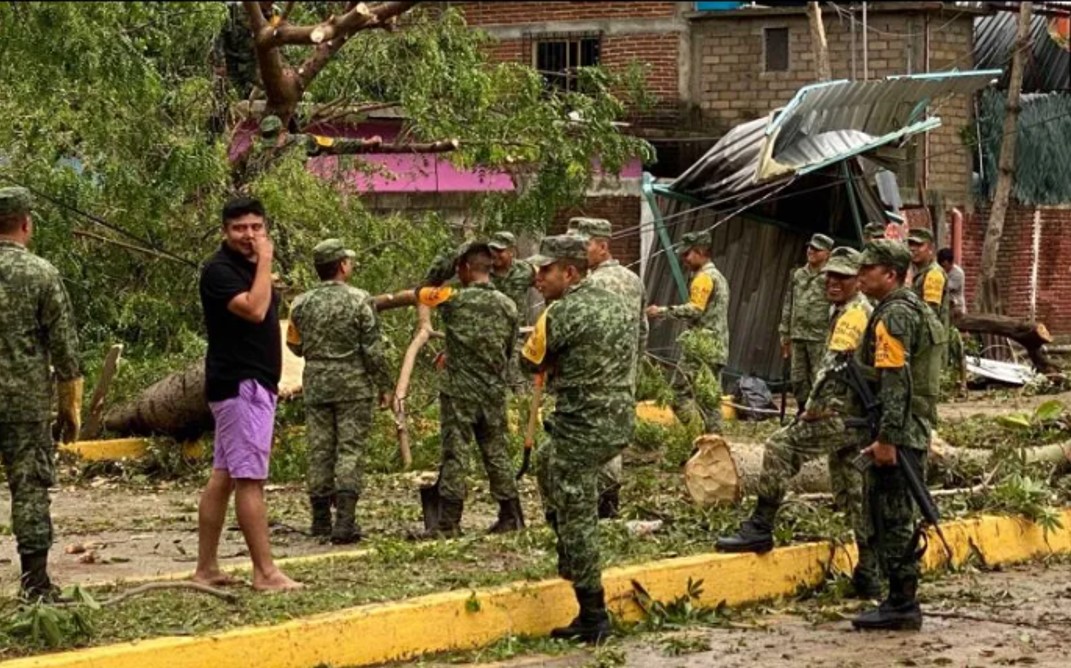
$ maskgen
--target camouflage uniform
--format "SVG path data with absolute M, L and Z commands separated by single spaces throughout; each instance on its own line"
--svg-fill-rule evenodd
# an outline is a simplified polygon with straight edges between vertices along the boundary
M 707 432 L 719 432 L 721 427 L 721 395 L 720 374 L 727 360 L 729 345 L 728 316 L 729 294 L 728 282 L 712 262 L 707 262 L 692 278 L 688 303 L 663 308 L 662 313 L 668 317 L 686 321 L 689 326 L 678 338 L 680 357 L 672 382 L 674 393 L 673 410 L 679 416 L 686 420 L 692 405 L 697 407 L 702 417 L 704 428 Z M 685 246 L 710 243 L 709 233 L 685 234 Z
M 869 321 L 861 349 L 864 368 L 877 379 L 871 383 L 882 407 L 877 440 L 882 443 L 896 446 L 901 456 L 912 452 L 924 474 L 930 432 L 936 424 L 940 369 L 947 341 L 945 330 L 932 311 L 908 288 L 900 287 L 882 299 Z M 913 551 L 916 513 L 916 506 L 907 487 L 901 466 L 870 467 L 865 478 L 864 508 L 870 527 L 871 540 L 890 583 L 890 596 L 882 608 L 914 605 L 919 572 L 918 555 Z M 862 263 L 907 267 L 909 258 L 906 246 L 899 241 L 882 240 L 867 245 Z
M 506 273 L 501 275 L 491 273 L 491 284 L 510 299 L 516 307 L 518 315 L 518 330 L 529 323 L 528 292 L 534 285 L 536 271 L 533 266 L 525 261 L 514 259 Z M 519 346 L 514 346 L 508 373 L 509 386 L 518 391 L 525 387 L 526 382 L 519 370 Z M 508 232 L 500 232 L 493 235 L 488 244 L 494 251 L 515 247 L 515 236 Z
M 444 500 L 460 504 L 465 500 L 468 443 L 474 439 L 479 447 L 493 497 L 500 502 L 516 499 L 518 495 L 507 444 L 507 366 L 515 345 L 518 315 L 513 302 L 489 283 L 477 283 L 466 287 L 426 287 L 418 290 L 418 299 L 424 305 L 438 309 L 445 325 L 446 349 L 446 379 L 440 395 L 440 415 L 442 450 L 439 493 Z
M 365 452 L 377 396 L 390 390 L 392 384 L 375 310 L 367 292 L 334 280 L 328 280 L 297 298 L 292 305 L 287 342 L 288 347 L 297 355 L 306 359 L 303 377 L 303 395 L 306 408 L 307 436 L 309 450 L 308 491 L 311 496 L 331 496 L 338 492 L 362 493 Z
M 812 269 L 808 264 L 794 271 L 783 305 L 779 330 L 781 341 L 791 341 L 791 382 L 798 407 L 804 406 L 815 382 L 818 371 L 825 353 L 825 342 L 829 326 L 830 309 L 825 293 L 824 279 L 821 269 Z M 824 250 L 832 249 L 833 241 L 825 235 L 815 234 L 809 242 L 810 247 Z
M 624 267 L 615 259 L 611 258 L 594 267 L 589 268 L 588 280 L 595 285 L 624 298 L 630 311 L 638 320 L 637 363 L 632 372 L 632 385 L 635 391 L 638 366 L 646 351 L 649 332 L 649 325 L 645 310 L 647 302 L 643 282 L 636 273 Z M 575 218 L 570 221 L 570 228 L 582 235 L 609 238 L 612 230 L 610 222 L 602 219 Z M 623 465 L 622 458 L 619 454 L 600 470 L 598 484 L 600 495 L 606 490 L 621 486 Z
M 529 371 L 548 370 L 548 386 L 556 395 L 554 410 L 543 422 L 549 437 L 537 456 L 537 469 L 548 520 L 558 537 L 559 574 L 582 589 L 601 589 L 596 491 L 598 470 L 623 449 L 632 436 L 635 412 L 632 377 L 636 354 L 637 322 L 622 305 L 622 298 L 601 288 L 587 278 L 572 287 L 544 311 L 522 351 L 522 366 Z M 541 249 L 542 257 L 553 257 L 555 237 L 547 237 Z
M 80 378 L 77 336 L 70 301 L 58 271 L 49 263 L 14 241 L 0 241 L 0 313 L 4 314 L 4 326 L 0 328 L 0 455 L 11 495 L 11 525 L 20 555 L 47 553 L 53 541 L 49 489 L 54 482 L 54 448 L 50 429 L 53 401 L 53 380 L 67 382 Z M 30 213 L 30 194 L 22 188 L 2 188 L 0 192 L 0 216 Z
M 239 3 L 232 3 L 228 8 L 228 18 L 213 44 L 212 57 L 215 64 L 225 66 L 227 78 L 234 87 L 240 98 L 248 98 L 254 86 L 260 85 L 255 50 L 254 38 L 246 9 Z

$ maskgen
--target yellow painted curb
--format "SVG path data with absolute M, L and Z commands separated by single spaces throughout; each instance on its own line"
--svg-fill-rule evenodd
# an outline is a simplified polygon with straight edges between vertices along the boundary
M 151 441 L 143 438 L 126 438 L 118 439 L 83 441 L 60 444 L 58 448 L 62 451 L 72 453 L 87 461 L 110 461 L 141 458 L 147 454 Z M 201 457 L 204 449 L 197 443 L 186 443 L 182 445 L 183 455 L 187 457 Z
M 201 637 L 169 637 L 14 660 L 0 664 L 4 668 L 187 668 L 250 665 L 260 668 L 311 668 L 318 665 L 368 665 L 422 654 L 479 647 L 507 635 L 546 635 L 552 627 L 567 623 L 575 614 L 576 606 L 569 583 L 556 579 L 481 590 L 439 593 L 399 602 L 366 605 L 271 626 L 247 627 Z M 854 547 L 815 543 L 780 548 L 765 555 L 704 554 L 606 570 L 603 579 L 611 608 L 626 619 L 635 620 L 641 614 L 631 597 L 632 580 L 638 581 L 657 600 L 667 601 L 686 594 L 688 580 L 704 580 L 700 604 L 742 604 L 793 593 L 801 587 L 818 585 L 828 568 L 848 569 L 854 557 Z M 959 564 L 974 551 L 990 565 L 1022 561 L 1052 552 L 1071 552 L 1071 509 L 1062 513 L 1063 528 L 1045 535 L 1036 525 L 1020 519 L 989 516 L 948 523 L 944 528 Z M 928 569 L 940 564 L 944 556 L 933 540 L 925 562 Z

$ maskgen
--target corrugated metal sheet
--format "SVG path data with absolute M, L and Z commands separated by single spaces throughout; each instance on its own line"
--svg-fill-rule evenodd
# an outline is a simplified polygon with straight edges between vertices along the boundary
M 1032 54 L 1025 64 L 1023 86 L 1023 92 L 1050 92 L 1071 90 L 1071 52 L 1058 44 L 1049 36 L 1049 23 L 1051 17 L 1034 15 L 1031 26 Z M 999 12 L 992 15 L 976 19 L 974 26 L 974 58 L 976 67 L 988 69 L 1006 69 L 1010 64 L 1017 30 L 1018 16 L 1015 12 Z M 1006 72 L 1001 79 L 1000 86 L 1006 88 L 1007 78 Z
M 708 200 L 755 200 L 767 192 L 770 184 L 897 142 L 908 136 L 938 127 L 940 120 L 935 117 L 925 118 L 925 108 L 944 96 L 971 93 L 995 80 L 999 71 L 944 72 L 896 77 L 871 81 L 837 81 L 815 84 L 802 88 L 786 106 L 764 118 L 745 123 L 731 130 L 697 162 L 670 185 L 672 190 Z

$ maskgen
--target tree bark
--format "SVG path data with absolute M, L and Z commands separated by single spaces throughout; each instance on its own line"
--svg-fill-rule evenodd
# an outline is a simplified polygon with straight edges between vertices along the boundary
M 965 314 L 957 312 L 953 314 L 953 324 L 959 331 L 1001 336 L 1011 339 L 1023 346 L 1038 372 L 1046 375 L 1060 373 L 1060 368 L 1053 362 L 1044 349 L 1045 345 L 1052 342 L 1052 337 L 1043 323 L 992 314 L 978 313 Z
M 1033 2 L 1022 2 L 1020 6 L 1019 20 L 1009 79 L 997 184 L 983 243 L 981 283 L 977 302 L 978 310 L 984 313 L 1000 314 L 1002 310 L 997 273 L 997 262 L 1006 214 L 1015 180 L 1017 135 L 1017 125 L 1020 108 L 1020 97 L 1027 50 L 1030 46 L 1030 31 Z
M 807 11 L 810 28 L 810 34 L 817 78 L 820 81 L 828 81 L 832 79 L 826 36 L 819 2 L 807 2 Z
M 182 438 L 194 438 L 212 427 L 213 420 L 205 399 L 205 369 L 203 361 L 182 371 L 172 374 L 152 385 L 141 393 L 137 399 L 107 412 L 104 422 L 108 430 L 124 436 L 164 434 Z

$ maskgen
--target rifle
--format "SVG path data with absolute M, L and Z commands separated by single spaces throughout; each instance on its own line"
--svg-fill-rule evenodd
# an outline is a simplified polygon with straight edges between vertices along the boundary
M 779 422 L 784 427 L 786 412 L 787 394 L 791 367 L 790 358 L 782 357 L 782 377 L 781 394 L 779 412 Z M 802 411 L 802 407 L 799 407 L 798 413 Z
M 932 526 L 951 561 L 954 554 L 939 524 L 940 518 L 938 508 L 922 476 L 921 467 L 916 454 L 909 448 L 897 448 L 897 463 L 906 481 L 909 493 L 919 508 L 923 518 L 923 525 Z M 877 439 L 881 409 L 881 405 L 863 376 L 860 366 L 852 354 L 845 354 L 834 369 L 842 373 L 842 377 L 850 388 L 862 402 L 867 416 L 866 421 L 871 433 L 871 437 Z M 862 472 L 874 465 L 872 458 L 861 454 L 852 463 Z M 921 537 L 921 527 L 916 531 L 915 544 Z

